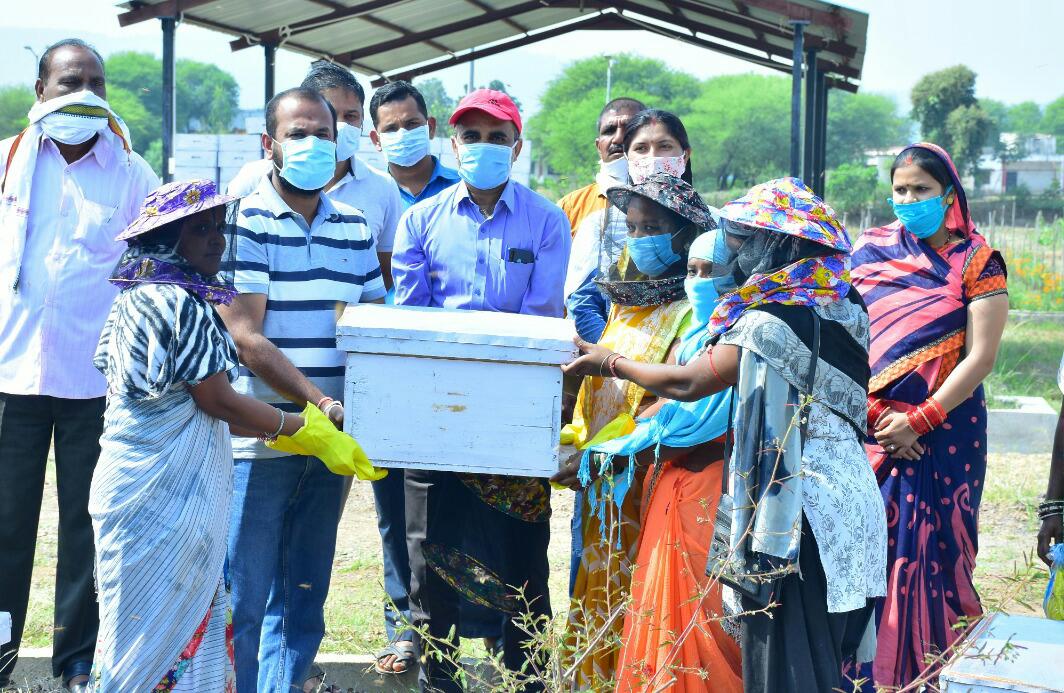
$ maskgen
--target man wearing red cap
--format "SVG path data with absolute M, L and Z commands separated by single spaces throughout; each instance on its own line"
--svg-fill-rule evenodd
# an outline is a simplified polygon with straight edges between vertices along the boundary
M 462 182 L 410 208 L 399 223 L 393 257 L 395 304 L 506 312 L 558 317 L 563 315 L 562 289 L 571 241 L 569 223 L 559 207 L 510 178 L 512 163 L 521 151 L 521 114 L 507 94 L 480 88 L 464 97 L 450 119 L 455 131 L 452 141 Z M 475 526 L 498 555 L 483 559 L 505 585 L 519 585 L 533 615 L 549 615 L 547 547 L 549 539 L 549 487 L 544 480 L 521 477 L 462 474 L 423 470 L 405 471 L 407 533 L 411 572 L 410 601 L 421 665 L 421 690 L 458 691 L 455 644 L 448 636 L 458 620 L 460 596 L 437 571 L 442 568 L 453 583 L 482 604 L 500 596 L 432 559 L 431 546 L 452 553 L 478 549 L 463 538 Z M 529 637 L 507 619 L 502 644 L 504 662 L 512 669 L 519 669 L 529 656 L 520 643 Z

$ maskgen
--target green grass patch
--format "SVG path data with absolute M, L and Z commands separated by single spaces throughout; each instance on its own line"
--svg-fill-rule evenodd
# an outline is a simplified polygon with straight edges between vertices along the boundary
M 1056 409 L 1062 396 L 1056 382 L 1057 371 L 1064 351 L 1064 324 L 1050 321 L 1010 321 L 1005 330 L 994 370 L 985 382 L 989 407 L 1000 407 L 996 398 L 1006 395 L 1043 397 Z

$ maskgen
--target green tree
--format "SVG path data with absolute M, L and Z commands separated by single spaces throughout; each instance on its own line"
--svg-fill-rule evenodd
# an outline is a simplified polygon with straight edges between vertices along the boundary
M 790 81 L 781 77 L 746 74 L 715 77 L 705 82 L 685 124 L 692 141 L 692 169 L 699 189 L 718 189 L 746 186 L 763 179 L 785 175 L 789 166 Z
M 1029 135 L 1037 133 L 1040 127 L 1043 115 L 1041 109 L 1038 104 L 1032 101 L 1027 101 L 1009 107 L 1008 113 L 1009 119 L 1010 131 L 1014 132 L 1021 135 Z
M 1044 112 L 1040 129 L 1044 132 L 1054 135 L 1057 139 L 1057 153 L 1064 153 L 1064 94 L 1047 105 Z
M 229 73 L 214 65 L 183 59 L 177 61 L 175 67 L 176 92 L 175 96 L 176 108 L 175 128 L 177 132 L 228 132 L 231 121 L 238 109 L 239 87 L 235 79 Z M 162 117 L 162 94 L 161 61 L 149 52 L 121 52 L 109 56 L 105 64 L 109 88 L 118 86 L 135 94 L 148 112 L 160 122 Z
M 125 123 L 130 132 L 133 149 L 143 156 L 153 142 L 160 139 L 159 120 L 149 112 L 135 94 L 119 86 L 109 85 L 107 92 L 107 100 L 111 108 Z
M 925 139 L 939 143 L 944 142 L 947 117 L 957 108 L 977 105 L 975 94 L 975 84 L 976 74 L 965 66 L 960 65 L 924 75 L 911 90 L 912 116 L 919 123 L 921 131 Z
M 436 133 L 438 137 L 450 136 L 451 128 L 447 121 L 456 104 L 456 100 L 449 95 L 442 81 L 437 78 L 431 78 L 416 81 L 415 85 L 425 99 L 428 115 L 437 118 L 437 128 Z
M 980 107 L 991 119 L 993 124 L 993 129 L 988 144 L 992 146 L 999 140 L 1001 133 L 1012 132 L 1009 120 L 1009 106 L 1000 101 L 989 99 L 979 99 L 978 103 Z
M 487 84 L 486 88 L 489 89 L 502 92 L 510 96 L 520 111 L 524 110 L 519 99 L 508 91 L 506 83 L 498 79 L 493 79 Z
M 852 94 L 838 90 L 831 90 L 829 96 L 826 154 L 828 168 L 834 168 L 846 163 L 863 164 L 865 160 L 864 153 L 870 149 L 879 149 L 909 141 L 909 122 L 897 114 L 897 106 L 893 99 L 887 96 L 869 93 Z
M 234 77 L 217 66 L 189 60 L 178 60 L 175 67 L 175 79 L 178 86 L 176 102 L 176 125 L 179 132 L 228 132 L 232 120 L 238 109 L 239 87 Z M 194 130 L 193 125 L 199 125 Z
M 162 72 L 161 61 L 150 53 L 126 51 L 112 54 L 105 61 L 106 76 L 109 90 L 117 86 L 135 94 L 147 111 L 157 119 L 162 119 Z
M 27 116 L 29 110 L 32 106 L 36 99 L 33 89 L 23 85 L 0 87 L 0 139 L 6 138 L 15 135 L 26 127 L 28 123 Z
M 839 212 L 856 212 L 874 203 L 879 185 L 878 172 L 874 166 L 846 163 L 827 172 L 825 200 Z
M 593 176 L 598 164 L 598 155 L 593 145 L 599 112 L 606 101 L 605 85 L 608 59 L 603 55 L 577 61 L 571 64 L 549 83 L 540 101 L 540 111 L 526 124 L 526 136 L 536 142 L 535 156 L 568 183 L 569 187 L 586 184 Z M 642 100 L 649 106 L 669 110 L 684 118 L 689 112 L 700 90 L 698 79 L 689 74 L 669 68 L 661 61 L 627 55 L 615 56 L 616 62 L 612 70 L 612 97 L 628 96 Z
M 946 121 L 944 134 L 951 157 L 960 171 L 967 171 L 975 174 L 978 168 L 978 162 L 981 151 L 994 124 L 991 118 L 977 104 L 956 108 L 950 113 Z

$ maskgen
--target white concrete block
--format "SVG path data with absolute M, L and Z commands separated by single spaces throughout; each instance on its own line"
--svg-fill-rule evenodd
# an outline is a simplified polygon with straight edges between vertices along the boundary
M 997 693 L 1001 691 L 1022 691 L 1028 693 L 1064 693 L 1064 622 L 1024 615 L 993 613 L 976 626 L 969 640 L 971 645 L 944 667 L 941 673 L 939 683 L 943 693 Z

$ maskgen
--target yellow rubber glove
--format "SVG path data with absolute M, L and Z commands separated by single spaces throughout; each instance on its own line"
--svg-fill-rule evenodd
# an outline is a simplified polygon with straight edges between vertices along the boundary
M 585 443 L 580 442 L 586 435 L 586 427 L 577 427 L 572 424 L 568 424 L 562 428 L 560 439 L 561 445 L 572 445 L 579 450 L 610 440 L 621 437 L 630 433 L 634 430 L 636 425 L 633 417 L 624 411 L 600 429 L 597 434 Z M 552 482 L 551 486 L 556 489 L 565 490 L 565 486 Z
M 363 481 L 374 481 L 387 477 L 387 470 L 374 467 L 356 440 L 336 428 L 332 421 L 313 404 L 308 402 L 302 413 L 304 420 L 304 426 L 291 436 L 280 436 L 274 441 L 266 443 L 269 448 L 292 454 L 314 456 L 321 460 L 329 470 L 338 475 L 349 476 L 353 475 Z

